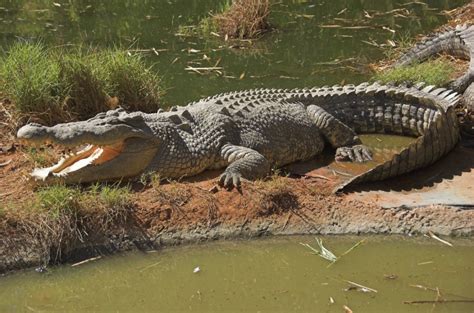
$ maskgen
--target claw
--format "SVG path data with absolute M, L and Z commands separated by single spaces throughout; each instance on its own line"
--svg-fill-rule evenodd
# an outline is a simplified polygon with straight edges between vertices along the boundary
M 224 172 L 220 177 L 218 182 L 219 186 L 223 187 L 230 190 L 234 188 L 239 188 L 241 184 L 241 178 L 240 174 L 236 173 L 230 173 Z
M 354 145 L 356 146 L 348 147 L 341 147 L 336 150 L 336 158 L 335 156 L 336 161 L 345 161 L 360 162 L 360 163 L 372 160 L 372 154 L 369 148 L 363 145 Z

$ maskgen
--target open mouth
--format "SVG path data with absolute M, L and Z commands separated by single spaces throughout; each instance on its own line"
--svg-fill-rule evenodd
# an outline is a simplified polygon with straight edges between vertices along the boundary
M 88 166 L 93 166 L 100 165 L 109 161 L 120 155 L 124 147 L 124 142 L 122 141 L 109 145 L 100 146 L 88 144 L 86 147 L 77 152 L 64 156 L 53 166 L 46 168 L 36 168 L 31 174 L 36 180 L 45 180 L 50 175 L 58 177 L 62 177 Z

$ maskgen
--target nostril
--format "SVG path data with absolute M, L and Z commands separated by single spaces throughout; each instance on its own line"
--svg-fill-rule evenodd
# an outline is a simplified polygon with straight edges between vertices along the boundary
M 28 125 L 36 127 L 40 127 L 44 126 L 40 124 L 35 122 L 31 122 L 33 123 L 29 123 Z

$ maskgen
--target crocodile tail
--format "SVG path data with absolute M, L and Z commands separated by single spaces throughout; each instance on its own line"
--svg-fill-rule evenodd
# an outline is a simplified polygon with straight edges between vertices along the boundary
M 464 92 L 474 81 L 474 25 L 469 26 L 469 27 L 459 30 L 459 36 L 462 40 L 467 48 L 469 55 L 470 62 L 469 67 L 465 74 L 458 78 L 453 82 L 451 83 L 450 88 L 459 92 Z
M 396 154 L 389 160 L 376 166 L 370 170 L 359 175 L 353 177 L 335 188 L 333 192 L 342 192 L 357 184 L 366 182 L 383 180 L 392 177 L 404 174 L 423 167 L 430 165 L 449 152 L 457 143 L 459 139 L 459 131 L 454 106 L 461 97 L 456 92 L 442 88 L 435 89 L 432 85 L 421 90 L 414 88 L 409 88 L 404 91 L 405 95 L 412 95 L 420 99 L 425 103 L 434 104 L 437 109 L 434 115 L 424 133 L 406 148 L 400 152 Z
M 463 58 L 470 58 L 469 52 L 463 40 L 466 33 L 472 32 L 473 26 L 460 25 L 443 32 L 428 36 L 424 38 L 411 49 L 404 53 L 394 65 L 396 67 L 409 65 L 413 63 L 422 62 L 435 55 L 443 52 L 455 56 Z
M 406 66 L 415 63 L 422 62 L 440 53 L 445 53 L 457 57 L 470 60 L 470 66 L 467 72 L 450 84 L 450 88 L 458 92 L 463 92 L 469 85 L 472 81 L 474 77 L 474 25 L 459 25 L 442 32 L 429 36 L 423 39 L 412 48 L 400 57 L 398 61 L 394 63 L 394 67 Z

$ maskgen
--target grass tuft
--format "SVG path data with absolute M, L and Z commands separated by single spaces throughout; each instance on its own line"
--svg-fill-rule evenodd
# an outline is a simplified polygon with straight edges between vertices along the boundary
M 255 190 L 257 193 L 255 201 L 259 210 L 259 215 L 264 216 L 268 216 L 294 210 L 298 208 L 299 206 L 298 198 L 291 189 L 286 178 L 276 174 L 265 180 L 259 180 L 255 182 Z
M 86 190 L 82 190 L 77 187 L 70 187 L 62 185 L 58 185 L 41 188 L 36 192 L 33 200 L 20 206 L 7 205 L 3 207 L 0 216 L 0 233 L 5 232 L 11 233 L 20 232 L 32 244 L 40 245 L 43 259 L 45 264 L 60 261 L 62 256 L 86 242 L 87 237 L 106 238 L 112 233 L 114 229 L 125 223 L 133 205 L 131 194 L 129 187 L 111 186 L 102 186 L 97 184 Z
M 1 92 L 10 98 L 15 104 L 18 111 L 22 113 L 26 113 L 34 115 L 44 119 L 49 123 L 53 123 L 57 118 L 62 119 L 67 118 L 61 108 L 61 101 L 64 97 L 64 89 L 58 79 L 60 70 L 59 63 L 54 60 L 50 54 L 41 43 L 35 43 L 17 42 L 11 46 L 5 58 L 0 59 L 0 74 Z
M 96 54 L 84 55 L 80 53 L 65 55 L 64 57 L 58 60 L 60 68 L 60 73 L 58 78 L 62 83 L 66 91 L 64 101 L 66 106 L 65 109 L 73 114 L 75 118 L 80 120 L 88 118 L 100 112 L 108 110 L 107 103 L 108 96 L 107 92 L 108 81 L 107 76 L 104 72 L 102 61 Z
M 134 111 L 138 110 L 148 112 L 156 111 L 159 107 L 161 94 L 160 83 L 160 79 L 157 74 L 153 72 L 151 68 L 147 66 L 141 56 L 137 54 L 130 56 L 126 52 L 118 50 L 103 52 L 103 57 L 106 61 L 104 68 L 107 74 L 107 78 L 110 84 L 110 89 L 109 93 L 113 96 L 118 97 L 120 105 L 124 108 L 128 110 Z
M 415 83 L 424 82 L 430 85 L 442 86 L 447 84 L 450 81 L 455 70 L 452 65 L 440 59 L 432 60 L 422 63 L 409 66 L 390 69 L 375 74 L 372 80 L 376 81 L 380 81 L 383 83 L 394 83 L 398 84 L 403 83 Z
M 63 215 L 75 215 L 80 208 L 79 199 L 80 193 L 78 189 L 68 187 L 61 185 L 55 185 L 50 187 L 40 189 L 36 194 L 36 208 L 49 214 L 54 218 L 59 218 Z
M 140 55 L 128 53 L 119 49 L 110 49 L 97 51 L 92 49 L 58 50 L 47 49 L 40 43 L 19 42 L 14 44 L 0 61 L 0 91 L 13 101 L 16 111 L 21 115 L 36 118 L 41 122 L 50 125 L 62 122 L 89 118 L 100 112 L 116 107 L 117 103 L 109 100 L 114 98 L 118 99 L 118 104 L 127 110 L 139 110 L 147 112 L 156 111 L 159 107 L 161 92 L 159 86 L 160 80 L 157 74 L 153 72 Z
M 218 33 L 222 38 L 242 39 L 254 39 L 259 37 L 264 33 L 270 30 L 270 25 L 268 21 L 268 17 L 270 13 L 270 5 L 269 0 L 235 0 L 225 2 L 216 10 L 217 14 L 203 18 L 197 25 L 185 26 L 179 26 L 177 35 L 185 37 L 194 36 L 209 37 Z
M 234 0 L 230 6 L 219 14 L 212 17 L 216 24 L 220 34 L 231 38 L 244 39 L 250 39 L 257 38 L 270 29 L 268 18 L 270 11 L 270 7 L 269 0 Z

